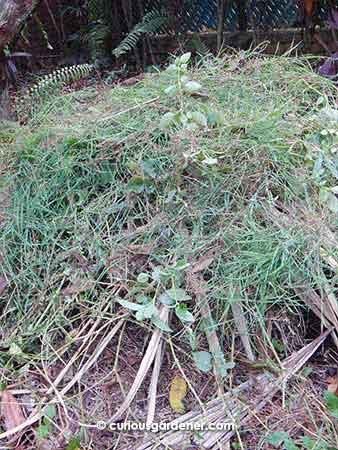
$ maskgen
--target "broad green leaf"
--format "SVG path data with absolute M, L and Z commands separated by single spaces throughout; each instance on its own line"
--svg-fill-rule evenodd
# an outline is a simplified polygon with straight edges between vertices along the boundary
M 138 193 L 142 193 L 145 189 L 145 185 L 144 178 L 137 176 L 135 176 L 131 178 L 128 183 L 128 191 L 131 192 Z
M 184 270 L 190 266 L 190 262 L 189 264 L 185 259 L 181 259 L 179 260 L 178 260 L 173 268 L 180 271 Z
M 172 125 L 176 123 L 176 114 L 175 114 L 171 112 L 166 112 L 162 117 L 160 121 L 159 126 L 162 129 L 167 129 L 171 127 Z
M 305 436 L 301 438 L 302 444 L 305 448 L 307 450 L 313 450 L 316 446 L 316 441 L 307 436 Z
M 207 115 L 207 119 L 208 125 L 210 128 L 220 126 L 222 125 L 224 121 L 224 117 L 223 116 L 220 112 L 216 111 L 209 111 Z
M 9 354 L 13 356 L 22 356 L 24 354 L 21 348 L 15 343 L 11 343 L 10 346 L 9 350 Z
M 306 450 L 329 450 L 329 447 L 327 443 L 321 439 L 317 440 L 315 440 L 311 438 L 308 436 L 302 436 L 301 439 L 302 444 Z
M 78 438 L 72 438 L 69 442 L 65 450 L 80 450 L 80 444 L 81 446 L 80 439 Z
M 183 87 L 184 87 L 185 92 L 192 94 L 200 91 L 202 88 L 201 84 L 195 81 L 187 81 L 189 82 L 185 83 Z
M 141 161 L 140 166 L 145 175 L 146 175 L 152 178 L 156 178 L 158 174 L 157 172 L 155 163 L 151 160 L 144 160 L 146 161 Z
M 176 64 L 171 64 L 167 67 L 166 71 L 170 73 L 176 73 L 178 69 Z
M 149 319 L 154 315 L 158 314 L 158 313 L 157 309 L 153 303 L 148 303 L 150 304 L 145 305 L 143 310 L 143 314 L 144 318 Z
M 136 319 L 137 320 L 141 322 L 142 321 L 146 318 L 144 314 L 144 307 L 143 305 L 142 309 L 138 310 L 135 315 Z
M 159 301 L 163 304 L 168 306 L 172 306 L 176 304 L 176 301 L 165 292 L 159 296 Z
M 179 304 L 175 309 L 176 316 L 182 321 L 184 322 L 193 323 L 195 320 L 193 314 L 188 310 L 187 305 L 183 304 Z
M 152 279 L 157 282 L 160 282 L 161 280 L 162 272 L 161 267 L 155 267 L 151 275 Z
M 146 296 L 141 294 L 141 295 L 136 296 L 136 298 L 135 298 L 138 304 L 143 305 L 148 304 L 151 300 Z
M 37 432 L 37 434 L 40 439 L 44 439 L 44 438 L 48 437 L 48 436 L 50 432 L 50 426 L 47 424 L 40 424 L 36 430 Z
M 182 64 L 187 64 L 191 58 L 191 52 L 188 52 L 184 54 L 179 58 L 179 62 Z
M 117 299 L 117 300 L 119 304 L 127 309 L 134 311 L 139 311 L 143 309 L 144 307 L 144 305 L 142 305 L 134 303 L 121 299 Z
M 196 351 L 198 352 L 193 352 L 193 358 L 195 363 L 199 370 L 206 373 L 210 371 L 212 368 L 212 356 L 210 352 L 204 351 Z
M 185 84 L 190 81 L 190 78 L 188 76 L 184 75 L 181 77 L 181 83 L 184 84 Z
M 171 298 L 174 302 L 185 301 L 187 301 L 191 299 L 191 297 L 187 294 L 185 290 L 181 288 L 172 288 L 165 291 L 164 294 Z
M 324 162 L 323 154 L 320 152 L 315 162 L 313 169 L 313 175 L 315 178 L 319 178 L 324 172 L 323 164 Z
M 196 111 L 191 113 L 191 120 L 205 128 L 207 127 L 207 117 L 202 113 L 198 111 Z
M 225 369 L 230 370 L 235 368 L 236 364 L 233 362 L 225 362 L 224 365 L 223 365 Z
M 168 87 L 164 90 L 165 94 L 169 96 L 169 97 L 173 97 L 178 94 L 179 90 L 178 86 L 174 85 L 172 85 Z
M 48 418 L 52 419 L 57 416 L 56 406 L 54 404 L 50 404 L 46 406 L 43 411 L 44 416 L 48 417 Z
M 172 332 L 173 330 L 169 327 L 167 323 L 166 323 L 158 317 L 160 316 L 154 315 L 151 320 L 154 325 L 161 330 L 165 332 Z
M 194 352 L 197 347 L 198 342 L 197 341 L 197 337 L 195 333 L 192 328 L 188 327 L 187 326 L 188 339 L 192 350 L 193 350 Z
M 301 450 L 295 443 L 293 439 L 287 438 L 286 440 L 285 438 L 284 444 L 285 450 Z
M 186 124 L 186 129 L 192 131 L 197 131 L 199 129 L 199 125 L 195 122 L 190 122 Z
M 143 272 L 141 273 L 137 276 L 137 282 L 140 284 L 147 284 L 149 281 L 149 275 L 146 273 Z
M 326 391 L 324 395 L 324 397 L 326 401 L 326 405 L 328 409 L 332 416 L 333 416 L 336 418 L 338 418 L 338 398 L 333 392 L 327 391 Z
M 288 439 L 288 434 L 285 432 L 274 432 L 270 434 L 268 438 L 268 443 L 274 446 L 275 447 L 280 447 L 285 440 Z

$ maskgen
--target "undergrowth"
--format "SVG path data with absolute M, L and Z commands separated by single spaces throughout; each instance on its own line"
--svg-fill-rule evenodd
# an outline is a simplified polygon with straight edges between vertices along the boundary
M 37 363 L 41 357 L 50 364 L 58 359 L 54 352 L 61 342 L 71 346 L 71 332 L 86 318 L 99 316 L 109 302 L 107 314 L 111 317 L 122 308 L 119 299 L 142 303 L 152 282 L 151 296 L 156 303 L 160 294 L 176 286 L 191 295 L 185 306 L 192 315 L 188 333 L 185 321 L 172 324 L 173 335 L 193 333 L 198 343 L 203 330 L 198 309 L 185 282 L 184 271 L 199 258 L 213 251 L 213 263 L 202 272 L 207 288 L 205 301 L 211 305 L 217 330 L 226 348 L 231 347 L 230 293 L 235 289 L 241 294 L 252 335 L 265 328 L 264 316 L 277 305 L 294 314 L 305 311 L 295 288 L 306 284 L 320 291 L 330 269 L 321 257 L 322 249 L 336 256 L 336 248 L 328 248 L 322 229 L 335 230 L 337 206 L 331 194 L 336 195 L 337 169 L 331 145 L 338 145 L 334 103 L 336 93 L 333 84 L 313 73 L 306 61 L 242 53 L 220 59 L 205 58 L 188 73 L 200 85 L 199 92 L 184 97 L 185 109 L 214 117 L 214 121 L 191 129 L 180 124 L 163 127 L 163 116 L 181 109 L 182 98 L 175 92 L 169 97 L 165 91 L 177 78 L 171 70 L 149 75 L 135 87 L 118 86 L 100 93 L 85 90 L 47 99 L 19 134 L 16 141 L 16 159 L 5 177 L 11 193 L 11 202 L 0 230 L 1 275 L 9 284 L 1 294 L 1 365 L 6 368 L 2 378 L 9 380 L 18 367 Z M 183 273 L 160 278 L 159 273 L 173 273 L 180 264 Z M 276 346 L 275 351 L 285 357 L 293 350 Z M 279 222 L 278 212 L 291 219 L 287 226 Z M 321 142 L 331 140 L 327 152 Z

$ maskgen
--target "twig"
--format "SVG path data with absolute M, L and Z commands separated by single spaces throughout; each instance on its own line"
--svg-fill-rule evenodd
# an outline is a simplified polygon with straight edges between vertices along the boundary
M 148 410 L 146 424 L 150 426 L 153 422 L 155 415 L 156 406 L 157 390 L 162 360 L 162 353 L 163 341 L 161 340 L 158 347 L 156 354 L 152 375 L 148 396 L 149 402 L 148 406 Z
M 99 122 L 115 119 L 115 118 L 132 111 L 134 111 L 147 105 L 153 103 L 157 101 L 160 97 L 158 96 L 143 103 L 139 105 L 136 105 L 127 109 L 114 114 L 103 118 L 99 120 Z
M 255 357 L 250 342 L 247 324 L 242 305 L 242 300 L 240 296 L 239 288 L 237 286 L 233 291 L 236 296 L 235 298 L 232 298 L 231 305 L 234 320 L 242 342 L 246 355 L 249 361 L 255 361 Z

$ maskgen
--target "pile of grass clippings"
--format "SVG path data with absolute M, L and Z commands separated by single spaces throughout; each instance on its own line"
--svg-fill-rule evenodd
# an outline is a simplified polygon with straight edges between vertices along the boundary
M 241 364 L 249 355 L 279 362 L 301 348 L 309 337 L 317 337 L 321 330 L 320 319 L 315 319 L 299 293 L 309 289 L 320 295 L 335 295 L 336 228 L 337 224 L 338 132 L 336 89 L 331 82 L 315 74 L 306 60 L 241 53 L 218 59 L 206 56 L 187 72 L 199 92 L 169 95 L 168 87 L 177 83 L 177 74 L 171 70 L 147 75 L 139 84 L 98 91 L 92 88 L 65 95 L 55 95 L 39 106 L 25 126 L 15 131 L 16 145 L 0 187 L 10 193 L 10 205 L 0 215 L 1 380 L 7 386 L 17 381 L 34 392 L 34 403 L 38 406 L 49 383 L 85 341 L 81 355 L 60 385 L 69 382 L 102 343 L 113 325 L 124 320 L 120 337 L 114 336 L 99 358 L 62 400 L 75 423 L 85 423 L 108 419 L 124 399 L 138 364 L 149 332 L 159 327 L 170 344 L 165 370 L 172 379 L 178 366 L 185 372 L 204 402 L 218 391 L 200 387 L 214 383 L 212 370 L 198 370 L 207 362 L 196 359 L 209 351 L 202 306 L 207 303 L 227 368 L 222 375 L 225 387 L 247 380 L 250 374 Z M 327 412 L 322 418 L 317 412 L 302 432 L 313 439 L 318 431 L 324 449 L 337 445 L 337 428 Z M 84 445 L 94 449 L 121 444 L 116 436 L 92 435 L 68 424 L 65 442 L 79 432 Z M 173 299 L 177 307 L 168 324 L 159 321 L 156 312 L 161 302 L 168 305 Z M 243 341 L 232 303 L 240 298 L 242 319 L 249 342 Z M 164 124 L 163 119 L 176 115 L 188 112 L 188 127 L 181 123 Z M 145 389 L 132 414 L 141 421 L 146 413 L 141 399 L 148 395 Z M 261 448 L 268 448 L 269 430 L 257 424 Z M 166 398 L 168 378 L 161 373 L 160 394 Z M 235 448 L 252 448 L 236 437 Z M 104 392 L 108 382 L 114 385 L 115 394 Z M 158 415 L 170 416 L 166 402 Z M 298 428 L 293 441 L 302 448 Z M 99 325 L 88 339 L 91 323 Z M 48 437 L 61 432 L 50 426 Z M 191 396 L 189 406 L 196 407 L 196 397 Z M 148 308 L 128 309 L 130 303 Z M 273 431 L 290 431 L 281 427 L 272 426 Z M 252 429 L 242 435 L 252 439 Z M 39 429 L 45 424 L 41 415 Z M 32 377 L 38 388 L 31 387 Z

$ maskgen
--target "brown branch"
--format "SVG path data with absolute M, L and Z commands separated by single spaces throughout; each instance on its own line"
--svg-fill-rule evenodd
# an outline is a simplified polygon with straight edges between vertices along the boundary
M 0 52 L 14 39 L 17 34 L 22 28 L 22 24 L 24 24 L 36 7 L 37 7 L 41 0 L 0 0 Z

